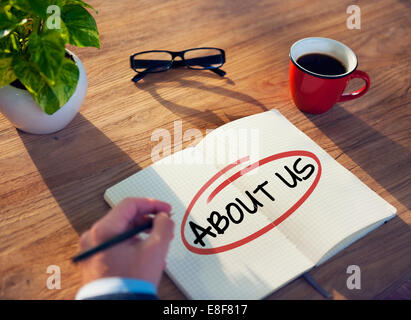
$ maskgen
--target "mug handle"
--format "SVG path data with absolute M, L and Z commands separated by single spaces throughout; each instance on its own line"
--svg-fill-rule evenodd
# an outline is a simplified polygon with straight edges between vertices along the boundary
M 364 95 L 368 90 L 370 86 L 370 80 L 369 76 L 366 72 L 358 70 L 355 70 L 350 76 L 349 80 L 356 78 L 359 78 L 364 80 L 365 82 L 364 86 L 358 90 L 355 91 L 350 93 L 342 94 L 338 101 L 341 102 L 352 100 L 360 97 Z

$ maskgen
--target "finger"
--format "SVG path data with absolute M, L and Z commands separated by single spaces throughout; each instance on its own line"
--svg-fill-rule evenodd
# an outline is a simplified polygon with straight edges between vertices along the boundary
M 94 230 L 97 231 L 99 241 L 119 234 L 145 222 L 145 215 L 150 214 L 155 214 L 161 211 L 167 213 L 171 211 L 171 207 L 168 203 L 157 200 L 144 198 L 127 198 L 122 201 L 105 216 L 95 224 Z
M 147 240 L 147 241 L 159 244 L 162 247 L 166 247 L 166 249 L 174 236 L 174 223 L 167 213 L 161 212 L 156 215 L 153 222 L 153 227 Z
M 90 231 L 88 230 L 85 232 L 84 232 L 80 238 L 80 246 L 81 250 L 85 250 L 91 247 Z
M 146 215 L 148 216 L 144 216 L 144 223 L 151 222 L 153 222 L 155 216 L 151 215 Z M 152 228 L 148 228 L 150 229 L 147 229 L 141 232 L 144 234 L 147 234 L 147 236 L 150 232 L 151 234 Z

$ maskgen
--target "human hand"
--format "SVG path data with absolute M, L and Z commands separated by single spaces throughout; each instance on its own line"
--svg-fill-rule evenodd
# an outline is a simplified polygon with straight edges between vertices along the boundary
M 96 254 L 79 263 L 81 270 L 84 284 L 101 278 L 112 277 L 119 277 L 134 278 L 148 281 L 158 286 L 163 271 L 165 267 L 165 260 L 170 242 L 174 235 L 174 222 L 168 217 L 172 207 L 163 201 L 141 198 L 126 198 L 99 220 L 87 231 L 81 236 L 80 243 L 81 250 L 87 250 L 119 234 L 141 225 L 151 219 L 147 214 L 155 214 L 153 226 L 147 239 L 142 240 L 137 237 L 132 238 Z

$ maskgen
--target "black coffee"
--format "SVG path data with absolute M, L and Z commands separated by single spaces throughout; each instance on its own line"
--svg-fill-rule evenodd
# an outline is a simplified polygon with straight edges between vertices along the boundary
M 317 53 L 311 53 L 302 56 L 297 59 L 297 63 L 305 69 L 318 74 L 325 75 L 338 75 L 346 73 L 346 68 L 343 63 L 331 56 L 325 54 Z

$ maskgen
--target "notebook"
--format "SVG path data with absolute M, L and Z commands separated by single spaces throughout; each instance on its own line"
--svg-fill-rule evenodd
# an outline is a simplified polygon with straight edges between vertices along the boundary
M 212 131 L 196 145 L 167 156 L 106 190 L 104 198 L 112 208 L 126 197 L 150 197 L 168 202 L 172 205 L 176 230 L 167 259 L 166 273 L 189 299 L 261 299 L 313 268 L 321 264 L 340 251 L 396 215 L 396 209 L 369 188 L 290 122 L 278 110 L 271 110 L 228 123 Z

